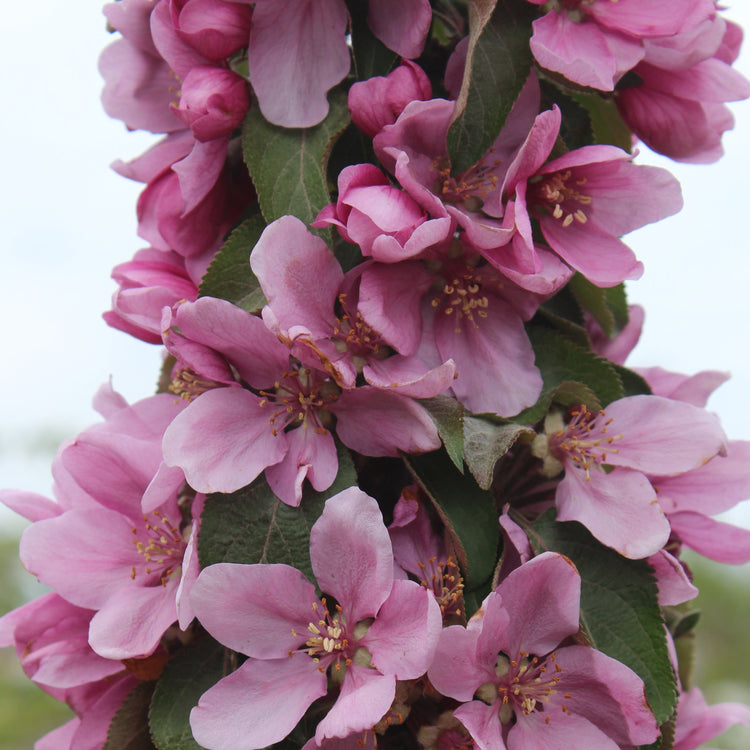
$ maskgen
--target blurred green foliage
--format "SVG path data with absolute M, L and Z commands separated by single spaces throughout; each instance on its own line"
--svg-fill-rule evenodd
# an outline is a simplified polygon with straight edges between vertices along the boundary
M 28 750 L 33 747 L 34 741 L 56 727 L 66 722 L 73 714 L 66 705 L 54 699 L 39 688 L 24 675 L 13 648 L 0 649 L 0 749 L 5 750 Z M 3 572 L 0 590 L 0 615 L 45 592 L 43 587 L 24 570 L 18 558 L 18 537 L 2 533 L 0 537 L 0 568 Z

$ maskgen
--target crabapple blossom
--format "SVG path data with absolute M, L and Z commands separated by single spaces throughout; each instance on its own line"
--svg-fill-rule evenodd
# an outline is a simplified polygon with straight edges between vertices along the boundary
M 642 680 L 625 665 L 588 646 L 559 644 L 579 629 L 580 576 L 570 560 L 548 551 L 517 568 L 492 591 L 466 626 L 456 625 L 443 629 L 432 666 L 427 673 L 436 690 L 462 703 L 453 712 L 470 733 L 479 750 L 502 750 L 522 747 L 564 750 L 577 743 L 613 750 L 621 743 L 648 744 L 658 736 L 658 728 L 647 703 Z
M 662 548 L 669 537 L 670 525 L 659 505 L 656 492 L 648 477 L 655 475 L 674 477 L 699 468 L 715 456 L 726 453 L 726 438 L 715 415 L 689 404 L 655 396 L 632 396 L 615 401 L 596 414 L 582 405 L 572 411 L 570 421 L 566 424 L 559 413 L 550 414 L 545 421 L 545 431 L 536 438 L 531 450 L 544 461 L 543 473 L 551 478 L 564 470 L 564 478 L 557 486 L 555 494 L 558 521 L 577 520 L 587 527 L 598 540 L 629 558 L 647 557 Z M 603 470 L 605 465 L 614 468 L 610 471 Z
M 372 728 L 388 710 L 395 696 L 396 681 L 419 678 L 429 667 L 441 629 L 441 612 L 431 592 L 411 581 L 394 580 L 392 548 L 377 502 L 354 486 L 330 498 L 310 533 L 310 557 L 319 588 L 336 602 L 336 607 L 316 595 L 315 588 L 298 570 L 286 565 L 247 565 L 224 563 L 210 566 L 201 572 L 191 598 L 200 623 L 220 642 L 248 657 L 244 663 L 203 695 L 191 714 L 191 727 L 198 742 L 211 750 L 254 750 L 272 744 L 288 734 L 313 701 L 334 689 L 336 700 L 318 724 L 314 738 L 319 746 L 327 738 L 342 738 Z

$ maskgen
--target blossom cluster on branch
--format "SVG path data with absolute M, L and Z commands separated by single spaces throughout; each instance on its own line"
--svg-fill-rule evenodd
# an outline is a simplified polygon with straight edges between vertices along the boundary
M 130 405 L 107 383 L 93 399 L 103 419 L 60 447 L 52 465 L 54 499 L 19 490 L 0 491 L 0 500 L 31 522 L 21 538 L 20 559 L 52 591 L 0 618 L 0 645 L 14 646 L 26 675 L 73 710 L 76 717 L 36 742 L 36 750 L 222 750 L 299 749 L 546 750 L 691 750 L 736 722 L 750 726 L 750 708 L 735 703 L 708 706 L 689 675 L 696 589 L 681 554 L 684 547 L 725 564 L 750 562 L 750 532 L 713 517 L 750 497 L 750 442 L 730 440 L 705 403 L 727 375 L 710 370 L 693 376 L 624 365 L 643 325 L 643 310 L 626 302 L 625 285 L 645 271 L 623 236 L 682 209 L 681 187 L 669 171 L 637 163 L 639 142 L 680 162 L 715 162 L 733 118 L 725 103 L 750 97 L 750 83 L 733 69 L 743 35 L 713 0 L 116 0 L 103 9 L 115 40 L 100 56 L 105 111 L 128 126 L 164 136 L 149 151 L 115 170 L 145 185 L 137 204 L 138 234 L 148 245 L 112 271 L 117 287 L 106 323 L 164 351 L 157 394 Z

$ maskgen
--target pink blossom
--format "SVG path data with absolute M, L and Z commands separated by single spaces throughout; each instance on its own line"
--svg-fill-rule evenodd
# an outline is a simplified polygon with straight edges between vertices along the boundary
M 110 25 L 121 32 L 122 37 L 108 46 L 102 53 L 99 60 L 99 70 L 106 82 L 101 96 L 103 107 L 110 116 L 124 121 L 128 128 L 146 130 L 157 133 L 168 133 L 181 129 L 182 125 L 170 110 L 170 105 L 177 101 L 180 82 L 156 49 L 150 31 L 150 17 L 155 4 L 150 0 L 122 0 L 105 5 L 104 12 Z
M 457 377 L 452 386 L 453 394 L 474 413 L 488 412 L 511 416 L 536 402 L 542 387 L 541 377 L 534 363 L 534 353 L 522 322 L 531 318 L 541 302 L 569 278 L 567 266 L 562 272 L 554 262 L 545 265 L 543 271 L 530 277 L 518 276 L 520 283 L 539 288 L 537 292 L 517 286 L 515 281 L 482 261 L 471 248 L 455 240 L 449 249 L 424 262 L 412 261 L 385 264 L 374 263 L 363 270 L 360 288 L 360 310 L 373 327 L 385 333 L 396 324 L 403 335 L 421 337 L 417 356 L 429 367 L 433 368 L 450 359 L 456 363 Z
M 89 643 L 98 654 L 112 660 L 152 654 L 167 628 L 177 621 L 184 630 L 193 614 L 183 597 L 197 574 L 197 564 L 192 553 L 202 498 L 193 501 L 193 520 L 185 527 L 177 498 L 185 478 L 179 470 L 169 469 L 162 463 L 161 440 L 165 428 L 183 408 L 171 395 L 161 394 L 113 412 L 105 422 L 89 428 L 61 450 L 56 460 L 65 476 L 66 501 L 55 515 L 35 521 L 22 535 L 20 555 L 25 567 L 73 605 L 96 611 L 89 628 Z
M 537 114 L 539 105 L 539 91 L 537 79 L 532 75 L 522 90 L 502 130 L 490 148 L 475 165 L 458 175 L 452 175 L 447 149 L 447 134 L 453 115 L 456 102 L 440 99 L 414 101 L 407 105 L 394 124 L 386 127 L 374 137 L 375 152 L 379 159 L 417 203 L 434 219 L 450 217 L 463 229 L 469 241 L 492 262 L 506 251 L 505 247 L 512 239 L 514 229 L 512 222 L 504 221 L 501 190 L 503 179 L 513 154 L 527 136 Z M 518 267 L 523 273 L 533 272 L 542 265 L 533 263 Z
M 580 578 L 572 562 L 559 554 L 546 552 L 514 570 L 487 598 L 465 628 L 456 624 L 443 630 L 428 677 L 438 691 L 462 703 L 453 713 L 468 730 L 479 750 L 500 750 L 522 747 L 532 750 L 566 750 L 575 746 L 615 749 L 618 744 L 650 744 L 658 735 L 658 726 L 648 706 L 642 680 L 625 665 L 590 647 L 558 645 L 579 630 Z
M 557 138 L 561 117 L 557 107 L 538 116 L 534 126 L 515 156 L 505 177 L 501 192 L 507 197 L 506 216 L 513 216 L 517 233 L 514 239 L 517 252 L 533 253 L 530 215 L 537 219 L 545 239 L 562 260 L 598 286 L 612 286 L 626 279 L 640 278 L 643 266 L 619 237 L 646 224 L 660 220 L 677 212 L 683 205 L 678 181 L 666 170 L 632 163 L 630 154 L 613 146 L 585 146 L 544 164 Z
M 203 492 L 231 492 L 252 482 L 263 470 L 274 492 L 286 503 L 298 506 L 306 477 L 317 491 L 327 489 L 336 477 L 338 465 L 333 434 L 354 451 L 371 456 L 398 455 L 399 451 L 418 453 L 436 449 L 441 445 L 433 422 L 419 403 L 400 393 L 367 386 L 341 390 L 325 370 L 322 361 L 317 368 L 293 358 L 291 349 L 266 327 L 262 320 L 223 300 L 203 296 L 193 303 L 183 303 L 164 318 L 165 343 L 199 387 L 185 394 L 194 399 L 165 431 L 164 455 L 169 465 L 182 467 L 191 486 Z M 242 387 L 234 378 L 234 371 L 248 387 Z M 210 382 L 205 388 L 201 384 L 206 376 Z
M 220 0 L 158 0 L 151 17 L 151 28 L 155 45 L 176 75 L 183 81 L 193 67 L 222 61 L 246 46 L 248 33 L 251 26 L 251 9 L 237 3 Z
M 717 17 L 702 26 L 702 35 L 696 41 L 695 34 L 679 34 L 675 37 L 655 40 L 646 46 L 646 58 L 633 70 L 638 84 L 624 87 L 617 94 L 616 100 L 620 113 L 637 136 L 650 148 L 678 161 L 693 163 L 707 163 L 715 161 L 724 153 L 721 144 L 722 133 L 733 127 L 734 119 L 725 102 L 742 100 L 750 97 L 750 82 L 730 67 L 738 52 L 742 36 L 741 29 Z
M 570 80 L 581 85 L 611 92 L 623 74 L 634 67 L 645 55 L 643 40 L 653 37 L 672 35 L 695 25 L 715 12 L 713 3 L 709 0 L 690 0 L 676 4 L 665 0 L 623 0 L 619 2 L 585 2 L 581 0 L 554 2 L 547 13 L 533 22 L 533 34 L 530 45 L 537 62 L 544 68 L 561 74 Z M 528 0 L 537 5 L 544 5 L 545 0 Z
M 378 76 L 354 83 L 348 91 L 348 105 L 354 124 L 369 137 L 373 137 L 387 125 L 393 124 L 409 102 L 415 100 L 429 100 L 432 96 L 432 87 L 424 71 L 415 63 L 405 59 L 399 66 L 386 76 Z
M 35 743 L 35 750 L 96 750 L 104 745 L 111 720 L 127 695 L 139 682 L 122 661 L 103 658 L 93 651 L 88 642 L 89 623 L 95 612 L 74 606 L 54 593 L 49 593 L 7 614 L 0 619 L 0 646 L 14 645 L 23 670 L 37 685 L 57 699 L 66 702 L 77 716 Z
M 182 84 L 179 106 L 173 107 L 174 113 L 189 127 L 197 140 L 203 142 L 227 137 L 241 124 L 249 105 L 249 96 L 245 80 L 231 71 L 213 66 L 200 66 L 190 69 Z
M 441 630 L 440 610 L 431 593 L 412 581 L 394 580 L 392 548 L 377 502 L 354 486 L 329 499 L 310 536 L 310 557 L 319 588 L 338 603 L 335 609 L 316 596 L 315 587 L 299 571 L 286 565 L 217 564 L 203 570 L 192 592 L 193 606 L 202 625 L 221 643 L 249 657 L 238 669 L 205 693 L 191 713 L 191 726 L 196 741 L 210 750 L 256 750 L 280 741 L 291 731 L 311 704 L 328 692 L 328 675 L 338 690 L 336 700 L 316 727 L 315 740 L 319 746 L 328 738 L 342 738 L 372 728 L 389 709 L 395 696 L 396 680 L 418 679 L 428 668 Z
M 726 438 L 715 415 L 691 405 L 657 396 L 632 396 L 615 401 L 597 414 L 581 406 L 575 410 L 569 423 L 565 424 L 559 414 L 549 416 L 545 423 L 545 434 L 538 436 L 531 450 L 544 460 L 544 474 L 551 477 L 564 470 L 565 474 L 556 491 L 557 518 L 562 521 L 576 520 L 584 524 L 598 540 L 629 558 L 646 557 L 655 553 L 666 543 L 670 533 L 670 525 L 659 505 L 656 492 L 648 478 L 657 475 L 674 478 L 701 467 L 715 456 L 726 452 Z M 602 466 L 616 467 L 607 473 Z
M 388 527 L 395 560 L 401 568 L 415 576 L 421 585 L 432 591 L 440 607 L 444 620 L 454 616 L 460 618 L 465 617 L 463 598 L 463 583 L 456 560 L 447 554 L 445 543 L 433 528 L 427 508 L 416 487 L 411 486 L 404 488 L 393 512 L 393 523 Z
M 162 343 L 161 330 L 161 316 L 163 307 L 172 305 L 183 299 L 194 300 L 198 295 L 198 287 L 187 271 L 184 257 L 174 252 L 167 252 L 146 248 L 137 252 L 133 259 L 114 267 L 112 277 L 119 285 L 112 299 L 112 309 L 102 315 L 109 325 L 149 343 Z
M 166 252 L 172 250 L 205 268 L 242 212 L 255 197 L 245 165 L 236 160 L 228 160 L 228 142 L 225 138 L 202 142 L 194 140 L 191 130 L 185 129 L 167 137 L 139 157 L 127 163 L 116 162 L 114 168 L 125 177 L 148 184 L 139 197 L 137 207 L 139 235 L 155 248 Z
M 350 54 L 346 41 L 348 11 L 343 0 L 260 0 L 254 4 L 248 51 L 250 79 L 264 117 L 273 123 L 287 127 L 309 127 L 321 121 L 328 112 L 327 92 L 348 74 L 350 66 Z M 368 24 L 375 35 L 388 47 L 404 57 L 413 58 L 420 56 L 431 23 L 432 11 L 428 0 L 373 0 L 368 7 Z M 284 91 L 286 96 L 278 97 L 278 91 Z M 232 0 L 247 4 L 251 0 Z
M 295 356 L 319 369 L 322 363 L 340 387 L 353 389 L 360 373 L 369 385 L 417 398 L 427 398 L 437 395 L 451 387 L 455 374 L 454 363 L 448 359 L 430 370 L 414 355 L 420 339 L 408 326 L 400 327 L 395 322 L 382 332 L 371 326 L 359 304 L 362 264 L 344 275 L 335 257 L 323 240 L 311 234 L 305 225 L 296 217 L 286 216 L 268 225 L 250 255 L 250 263 L 269 303 L 263 314 L 267 324 L 292 343 Z M 405 276 L 402 283 L 409 286 L 414 280 Z
M 346 167 L 339 173 L 337 202 L 324 208 L 313 223 L 314 227 L 333 225 L 346 241 L 359 246 L 363 254 L 382 262 L 395 262 L 427 254 L 430 248 L 446 241 L 454 230 L 454 221 L 448 216 L 430 219 L 426 211 L 406 192 L 395 187 L 381 171 L 371 164 L 360 164 Z

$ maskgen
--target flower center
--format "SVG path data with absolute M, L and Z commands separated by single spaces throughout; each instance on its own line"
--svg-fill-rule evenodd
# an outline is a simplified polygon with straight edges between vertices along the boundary
M 584 224 L 589 220 L 584 208 L 591 204 L 592 198 L 579 190 L 588 182 L 585 177 L 576 179 L 571 169 L 544 176 L 542 180 L 535 185 L 534 196 L 536 205 L 540 204 L 556 219 L 561 220 L 563 226 L 568 228 L 574 221 Z
M 612 420 L 604 420 L 605 411 L 592 412 L 586 406 L 581 404 L 572 411 L 572 419 L 565 427 L 549 437 L 549 448 L 552 454 L 556 456 L 561 460 L 568 458 L 585 471 L 588 481 L 590 477 L 590 470 L 592 463 L 597 464 L 606 463 L 608 453 L 618 453 L 617 449 L 611 447 L 614 441 L 622 438 L 622 434 L 613 436 L 608 434 L 608 428 Z
M 450 269 L 446 268 L 442 277 L 442 289 L 438 281 L 438 292 L 431 302 L 432 306 L 440 309 L 447 316 L 453 316 L 455 323 L 455 332 L 460 334 L 462 319 L 475 328 L 479 328 L 479 321 L 487 316 L 487 311 L 489 304 L 489 298 L 483 292 L 483 287 L 490 279 L 485 278 L 483 271 L 472 266 L 467 263 L 463 263 L 455 269 L 455 273 L 450 273 Z
M 456 562 L 453 557 L 449 557 L 445 560 L 439 560 L 434 556 L 429 558 L 427 564 L 421 562 L 417 563 L 424 577 L 419 583 L 433 592 L 442 612 L 443 617 L 462 614 L 464 584 Z
M 501 162 L 498 158 L 490 162 L 486 160 L 492 149 L 475 164 L 458 176 L 452 176 L 450 166 L 446 158 L 442 157 L 433 161 L 432 170 L 436 173 L 435 192 L 444 202 L 454 204 L 463 204 L 468 211 L 479 211 L 488 193 L 496 189 L 498 182 L 496 171 Z
M 176 371 L 168 387 L 169 391 L 184 400 L 191 401 L 203 393 L 211 389 L 227 385 L 201 376 L 189 368 L 183 368 Z
M 279 430 L 292 429 L 296 427 L 311 427 L 318 433 L 324 434 L 332 423 L 332 416 L 328 411 L 328 405 L 337 399 L 339 391 L 337 386 L 331 381 L 321 379 L 312 369 L 302 367 L 285 372 L 275 384 L 273 391 L 260 391 L 261 398 L 260 407 L 271 406 L 276 407 L 269 419 L 273 435 L 277 435 Z
M 139 555 L 143 558 L 139 572 L 136 567 L 132 565 L 130 577 L 134 580 L 140 571 L 149 578 L 146 585 L 159 585 L 166 586 L 167 582 L 174 572 L 180 569 L 187 544 L 180 530 L 173 525 L 168 518 L 158 511 L 154 511 L 150 516 L 143 516 L 143 524 L 132 527 L 132 532 L 134 536 L 133 542 Z
M 354 313 L 350 312 L 346 304 L 346 293 L 341 293 L 338 298 L 341 314 L 337 318 L 333 333 L 337 349 L 341 352 L 349 351 L 353 357 L 359 357 L 364 360 L 369 356 L 381 359 L 389 354 L 389 349 L 382 340 L 380 334 L 370 327 L 358 310 Z
M 520 652 L 520 660 L 510 659 L 503 654 L 499 654 L 495 670 L 497 682 L 484 684 L 477 690 L 477 697 L 491 705 L 499 699 L 499 715 L 501 723 L 505 724 L 511 721 L 518 712 L 528 715 L 535 711 L 544 711 L 546 706 L 558 692 L 557 686 L 561 679 L 563 670 L 556 662 L 555 652 L 544 658 L 532 656 L 525 652 Z M 561 709 L 567 712 L 567 707 L 562 703 Z M 548 716 L 545 721 L 550 721 Z

